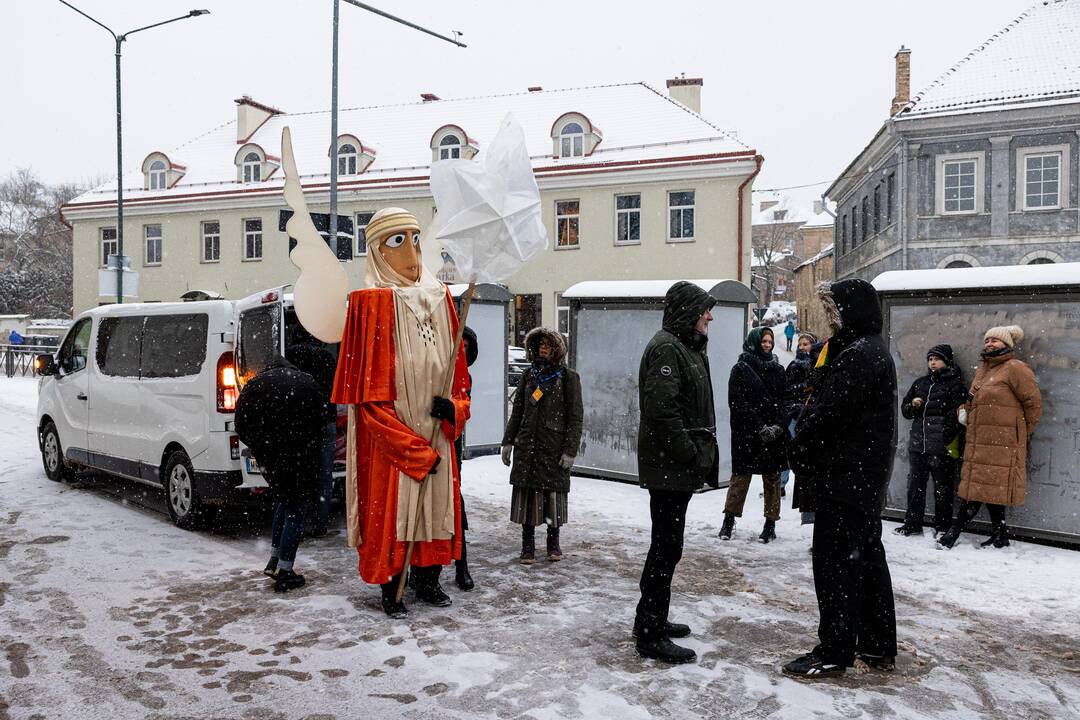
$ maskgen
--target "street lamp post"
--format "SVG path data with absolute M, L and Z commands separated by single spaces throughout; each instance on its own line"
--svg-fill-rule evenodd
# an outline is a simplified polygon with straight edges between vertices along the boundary
M 117 184 L 117 274 L 116 297 L 117 303 L 123 303 L 123 266 L 122 259 L 124 251 L 122 152 L 121 76 L 121 44 L 132 34 L 178 21 L 210 13 L 207 9 L 191 10 L 188 14 L 134 29 L 118 35 L 113 30 L 65 0 L 58 1 L 104 29 L 113 37 L 115 44 L 116 122 Z
M 329 233 L 335 254 L 338 254 L 338 226 L 337 203 L 338 168 L 338 40 L 340 0 L 333 0 L 332 49 L 332 86 L 331 109 L 331 145 Z M 344 0 L 350 4 L 463 48 L 467 47 L 464 43 L 433 31 L 356 0 Z M 462 34 L 455 31 L 455 35 Z

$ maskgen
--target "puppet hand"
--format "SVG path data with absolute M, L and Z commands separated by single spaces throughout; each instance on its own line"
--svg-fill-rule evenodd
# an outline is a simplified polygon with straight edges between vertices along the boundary
M 576 456 L 567 454 L 563 454 L 560 459 L 559 462 L 560 467 L 564 469 L 569 469 L 573 466 Z
M 511 465 L 511 461 L 512 445 L 504 445 L 501 449 L 501 459 L 503 464 L 508 467 Z
M 452 401 L 443 397 L 435 396 L 433 399 L 430 415 L 437 419 L 446 421 L 453 424 L 456 418 L 456 409 Z

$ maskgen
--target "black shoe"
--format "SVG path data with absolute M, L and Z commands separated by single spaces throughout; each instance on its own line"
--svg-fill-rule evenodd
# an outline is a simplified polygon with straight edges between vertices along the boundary
M 731 540 L 733 530 L 735 526 L 735 515 L 726 514 L 721 528 L 718 537 L 723 540 Z
M 812 679 L 836 677 L 844 674 L 845 670 L 844 666 L 828 662 L 812 652 L 791 661 L 782 667 L 785 674 L 805 679 Z
M 958 526 L 953 526 L 936 540 L 938 545 L 945 549 L 952 549 L 958 540 L 962 530 Z
M 893 532 L 898 535 L 907 536 L 922 535 L 924 531 L 922 527 L 918 527 L 905 524 L 895 528 Z
M 642 657 L 654 659 L 673 664 L 682 664 L 694 662 L 697 654 L 694 650 L 676 645 L 668 637 L 661 637 L 652 641 L 639 639 L 636 644 L 637 651 Z
M 891 672 L 895 670 L 895 657 L 878 655 L 872 655 L 860 653 L 856 655 L 856 663 L 861 662 L 866 665 L 868 670 L 873 670 L 887 672 Z
M 304 586 L 305 582 L 305 577 L 290 570 L 279 570 L 275 576 L 274 591 L 281 593 L 287 592 Z
M 691 630 L 689 626 L 685 624 L 677 623 L 665 622 L 663 632 L 664 636 L 670 638 L 683 638 L 687 637 L 691 634 Z M 633 635 L 636 639 L 640 635 L 638 626 L 634 626 Z
M 423 602 L 436 607 L 446 607 L 452 605 L 452 599 L 445 592 L 439 583 L 421 585 L 416 588 L 416 595 L 417 599 Z
M 396 600 L 392 594 L 388 596 L 384 594 L 381 601 L 383 610 L 387 616 L 393 619 L 399 619 L 406 618 L 408 614 L 407 608 L 403 602 Z
M 989 537 L 984 542 L 980 543 L 980 547 L 987 547 L 1002 548 L 1010 545 L 1007 535 L 1007 531 L 1004 524 L 994 527 Z
M 272 578 L 276 577 L 279 558 L 271 557 L 268 563 L 264 569 L 262 573 L 268 577 Z
M 470 591 L 475 588 L 475 584 L 465 561 L 457 561 L 455 565 L 455 581 L 458 587 L 464 591 Z
M 328 533 L 328 527 L 319 525 L 313 528 L 308 534 L 311 538 L 321 538 L 325 537 Z
M 759 536 L 759 540 L 763 543 L 767 544 L 771 540 L 776 540 L 775 527 L 775 521 L 770 520 L 766 520 L 764 524 L 762 532 Z

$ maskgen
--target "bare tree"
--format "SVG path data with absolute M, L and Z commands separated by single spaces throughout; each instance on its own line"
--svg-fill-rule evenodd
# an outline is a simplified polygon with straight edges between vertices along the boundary
M 72 229 L 61 217 L 61 207 L 78 194 L 81 189 L 69 184 L 48 187 L 38 179 L 31 170 L 23 168 L 16 171 L 0 182 L 0 313 L 26 313 L 39 317 L 69 317 L 72 306 Z
M 752 230 L 752 247 L 754 256 L 755 272 L 761 276 L 762 304 L 767 304 L 772 298 L 779 279 L 788 275 L 789 271 L 781 265 L 783 261 L 791 258 L 794 237 L 798 230 L 799 222 L 785 222 L 779 220 L 774 222 L 755 225 Z

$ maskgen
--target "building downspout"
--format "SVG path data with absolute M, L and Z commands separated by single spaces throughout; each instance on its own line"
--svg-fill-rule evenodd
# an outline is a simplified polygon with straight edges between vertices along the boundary
M 759 173 L 763 163 L 763 155 L 757 154 L 754 159 L 756 164 L 755 170 L 739 185 L 737 194 L 738 210 L 737 235 L 738 233 L 737 248 L 738 255 L 737 266 L 737 278 L 739 282 L 743 282 L 742 260 L 743 248 L 744 208 L 744 190 L 747 185 L 752 182 Z
M 907 181 L 908 177 L 908 143 L 906 138 L 901 138 L 901 154 L 899 166 L 900 172 L 900 182 L 898 183 L 900 190 L 898 201 L 899 206 L 898 210 L 899 216 L 898 231 L 900 235 L 902 270 L 908 270 L 908 251 L 907 214 L 906 210 L 908 194 Z

